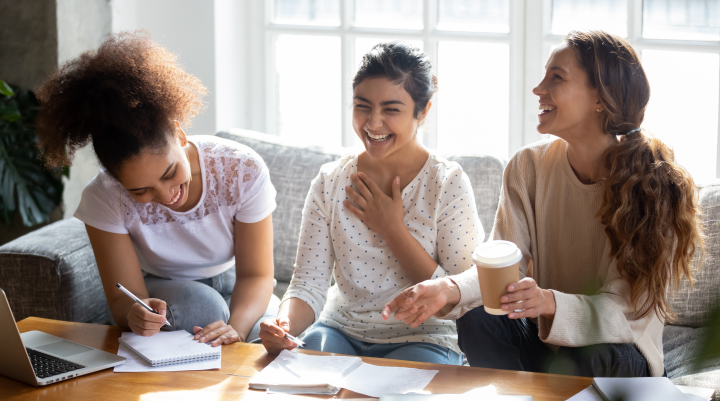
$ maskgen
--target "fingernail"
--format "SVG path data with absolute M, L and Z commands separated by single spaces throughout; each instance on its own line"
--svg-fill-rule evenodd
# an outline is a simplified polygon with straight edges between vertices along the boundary
M 199 337 L 199 335 L 195 335 L 194 338 L 195 339 L 197 340 Z
M 502 303 L 503 302 L 507 302 L 508 301 L 508 297 L 505 296 L 501 298 Z
M 205 337 L 201 337 L 200 340 L 203 342 L 205 342 Z
M 510 286 L 509 289 L 510 291 L 514 291 L 515 289 L 515 287 L 514 286 Z
M 504 310 L 507 310 L 508 308 L 508 306 L 506 305 L 502 305 L 502 307 L 500 307 Z
M 415 300 L 412 298 L 407 298 L 406 301 L 406 303 L 411 303 Z
M 514 314 L 509 314 L 509 318 L 514 318 L 517 316 Z

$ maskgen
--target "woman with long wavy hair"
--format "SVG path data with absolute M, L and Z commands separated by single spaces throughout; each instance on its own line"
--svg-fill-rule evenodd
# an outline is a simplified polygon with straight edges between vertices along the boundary
M 663 322 L 674 317 L 665 295 L 685 277 L 692 281 L 691 262 L 695 254 L 704 251 L 696 187 L 690 175 L 674 161 L 673 150 L 641 128 L 651 89 L 637 54 L 623 38 L 600 31 L 571 32 L 549 58 L 544 78 L 532 92 L 539 97 L 539 132 L 555 135 L 556 139 L 536 143 L 518 151 L 509 162 L 504 173 L 502 193 L 491 238 L 515 242 L 523 254 L 519 281 L 509 285 L 501 301 L 507 316 L 488 315 L 482 307 L 476 268 L 459 275 L 426 281 L 408 289 L 386 305 L 383 314 L 387 320 L 395 310 L 395 318 L 415 327 L 431 315 L 457 321 L 459 344 L 472 366 L 590 376 L 660 376 L 664 374 L 662 340 Z

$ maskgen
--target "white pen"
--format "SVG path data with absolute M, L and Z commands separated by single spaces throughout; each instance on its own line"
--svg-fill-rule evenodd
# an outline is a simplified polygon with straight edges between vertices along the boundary
M 305 346 L 305 343 L 297 338 L 293 336 L 288 333 L 285 333 L 284 337 L 295 343 L 296 345 L 301 347 Z
M 132 299 L 143 307 L 150 312 L 159 315 L 159 313 L 154 310 L 137 297 L 124 287 L 120 284 L 118 283 L 116 284 L 117 288 L 118 288 Z M 168 323 L 167 319 L 164 323 L 164 325 L 166 325 L 172 328 L 172 326 Z

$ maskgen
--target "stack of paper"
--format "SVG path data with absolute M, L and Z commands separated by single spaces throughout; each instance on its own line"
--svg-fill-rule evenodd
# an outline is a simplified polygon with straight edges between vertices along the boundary
M 401 394 L 411 391 L 422 391 L 438 372 L 437 370 L 427 370 L 393 367 L 382 367 L 363 363 L 361 359 L 356 357 L 318 356 L 307 355 L 283 350 L 276 359 L 251 380 L 249 384 L 250 388 L 278 392 L 298 394 L 335 394 L 342 388 L 375 397 L 385 394 Z
M 641 378 L 595 378 L 592 385 L 569 399 L 568 401 L 599 401 L 612 400 L 635 401 L 661 401 L 668 400 L 701 401 L 708 401 L 712 399 L 715 390 L 694 387 L 676 386 L 667 378 L 661 377 L 645 377 Z

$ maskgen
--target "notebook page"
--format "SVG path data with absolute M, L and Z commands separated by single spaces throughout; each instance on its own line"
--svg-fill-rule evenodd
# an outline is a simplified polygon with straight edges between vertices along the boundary
M 208 344 L 204 344 L 193 339 L 193 335 L 183 330 L 168 332 L 162 331 L 150 337 L 143 337 L 130 332 L 123 332 L 120 341 L 139 354 L 154 364 L 163 362 L 206 357 L 219 357 L 221 354 L 221 347 L 212 347 Z
M 114 373 L 131 372 L 156 372 L 179 371 L 191 371 L 217 369 L 221 369 L 221 358 L 215 358 L 189 362 L 188 363 L 153 366 L 148 362 L 143 359 L 137 354 L 129 349 L 124 344 L 119 343 L 118 356 L 122 356 L 126 358 L 126 363 L 114 367 Z
M 439 371 L 435 370 L 430 370 L 396 367 L 384 367 L 363 363 L 343 380 L 342 387 L 352 391 L 373 397 L 379 397 L 386 394 L 403 394 L 412 391 L 422 391 L 430 382 Z

